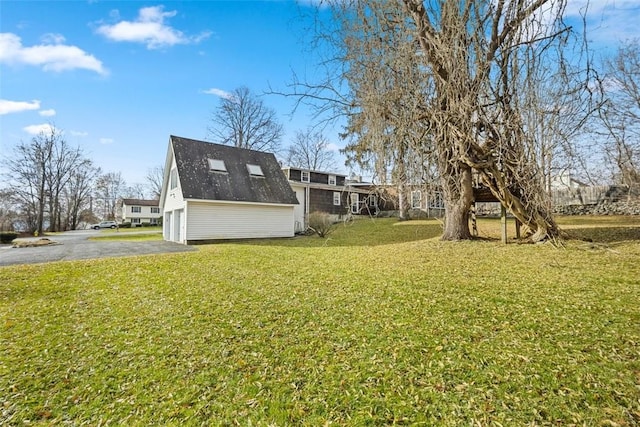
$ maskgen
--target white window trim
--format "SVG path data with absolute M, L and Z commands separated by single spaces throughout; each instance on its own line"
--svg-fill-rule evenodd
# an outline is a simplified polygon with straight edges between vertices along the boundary
M 172 190 L 178 187 L 178 177 L 177 170 L 178 169 L 174 168 L 170 171 L 170 189 Z
M 142 207 L 140 206 L 131 206 L 131 213 L 142 213 Z
M 340 192 L 333 192 L 333 205 L 336 206 L 340 206 L 341 204 L 341 196 Z
M 308 171 L 301 171 L 301 182 L 304 182 L 309 183 L 310 181 L 310 172 Z M 306 181 L 305 178 L 305 173 L 306 175 Z
M 358 193 L 351 193 L 350 196 L 350 209 L 352 213 L 357 214 L 359 213 L 359 207 L 360 209 L 359 202 L 360 202 Z
M 422 194 L 421 190 L 415 190 L 411 192 L 411 205 L 412 209 L 420 209 L 422 206 Z
M 333 186 L 337 185 L 337 179 L 336 175 L 329 175 L 328 178 L 328 184 Z

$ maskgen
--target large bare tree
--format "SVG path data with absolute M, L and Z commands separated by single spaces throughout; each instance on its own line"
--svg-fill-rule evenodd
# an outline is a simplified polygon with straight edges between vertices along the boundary
M 236 88 L 229 96 L 221 97 L 220 104 L 213 114 L 208 131 L 208 138 L 214 142 L 260 151 L 266 151 L 276 153 L 280 150 L 280 141 L 283 133 L 283 129 L 277 118 L 275 111 L 264 104 L 262 100 L 253 95 L 247 87 Z
M 357 137 L 349 147 L 352 160 L 368 164 L 379 176 L 391 174 L 393 181 L 402 182 L 412 159 L 427 155 L 434 159 L 446 210 L 443 240 L 471 239 L 468 218 L 475 182 L 481 181 L 513 215 L 529 229 L 533 241 L 558 238 L 561 234 L 551 214 L 550 200 L 544 190 L 552 170 L 542 168 L 553 163 L 559 142 L 557 137 L 568 139 L 570 126 L 564 118 L 572 115 L 557 97 L 552 105 L 540 94 L 544 93 L 541 79 L 573 81 L 566 78 L 569 64 L 564 52 L 573 35 L 562 19 L 566 0 L 404 0 L 397 2 L 371 0 L 367 2 L 337 0 L 329 2 L 336 22 L 322 28 L 317 41 L 332 44 L 331 57 L 321 61 L 329 77 L 316 84 L 309 84 L 294 78 L 294 96 L 321 103 L 318 112 L 347 116 L 349 124 L 344 134 Z M 422 164 L 424 176 L 433 176 L 432 160 Z M 565 88 L 558 94 L 567 95 L 575 88 Z M 584 90 L 587 85 L 579 84 L 577 90 Z M 553 131 L 541 135 L 540 129 Z
M 477 0 L 450 1 L 440 0 L 403 0 L 405 8 L 415 25 L 415 35 L 423 63 L 433 74 L 435 91 L 434 102 L 425 116 L 434 131 L 446 211 L 444 239 L 462 239 L 470 237 L 467 216 L 472 198 L 472 174 L 475 169 L 482 181 L 506 208 L 532 232 L 532 240 L 555 239 L 561 234 L 551 214 L 550 205 L 545 194 L 535 150 L 528 142 L 528 131 L 523 118 L 525 110 L 540 106 L 523 104 L 519 94 L 524 90 L 528 79 L 537 78 L 538 59 L 550 60 L 550 52 L 564 42 L 567 30 L 562 21 L 565 0 L 499 0 L 492 2 Z M 556 56 L 557 61 L 563 61 L 562 56 Z
M 640 187 L 640 41 L 636 40 L 628 42 L 621 46 L 615 56 L 605 61 L 605 75 L 603 87 L 607 100 L 600 112 L 600 116 L 605 130 L 604 135 L 606 139 L 605 150 L 611 164 L 615 165 L 614 181 L 632 188 Z
M 343 77 L 349 84 L 353 100 L 348 113 L 348 133 L 351 137 L 344 151 L 350 163 L 355 163 L 372 171 L 377 182 L 384 184 L 392 183 L 397 186 L 400 219 L 406 218 L 409 210 L 408 195 L 411 188 L 428 186 L 432 180 L 427 177 L 432 170 L 434 159 L 428 123 L 420 119 L 433 92 L 428 72 L 416 59 L 416 45 L 410 42 L 412 29 L 401 18 L 399 3 L 389 2 L 377 2 L 373 4 L 359 2 L 343 13 L 335 13 L 345 36 L 340 42 L 345 48 L 345 67 Z M 353 20 L 353 12 L 359 18 Z
M 67 229 L 68 195 L 69 189 L 76 174 L 91 164 L 79 147 L 71 147 L 65 139 L 63 132 L 50 123 L 47 129 L 34 137 L 29 143 L 22 142 L 15 147 L 13 155 L 7 162 L 8 175 L 7 182 L 13 187 L 15 198 L 19 203 L 24 221 L 30 231 L 36 231 L 41 234 L 44 230 L 55 231 Z
M 334 152 L 329 149 L 329 142 L 325 136 L 320 132 L 316 132 L 309 128 L 304 131 L 297 131 L 287 151 L 286 161 L 289 166 L 298 167 L 312 170 L 329 171 L 336 167 L 336 164 Z
M 99 176 L 96 181 L 96 190 L 95 192 L 96 204 L 95 208 L 100 212 L 103 220 L 116 220 L 116 211 L 118 199 L 122 197 L 127 188 L 126 183 L 120 172 L 108 172 Z
M 80 224 L 83 219 L 83 213 L 91 208 L 91 199 L 95 181 L 101 172 L 100 168 L 96 168 L 91 161 L 85 161 L 72 171 L 70 179 L 69 179 L 63 190 L 64 204 L 66 209 L 65 214 L 66 221 L 64 226 L 66 230 L 75 230 Z
M 155 200 L 159 200 L 162 191 L 164 171 L 164 165 L 160 164 L 148 169 L 146 177 L 146 181 L 147 187 L 150 193 Z

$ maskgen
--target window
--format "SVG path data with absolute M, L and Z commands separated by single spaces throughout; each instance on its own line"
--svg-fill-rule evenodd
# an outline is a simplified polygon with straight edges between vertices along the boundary
M 356 193 L 351 193 L 350 196 L 350 204 L 351 212 L 355 214 L 358 214 L 360 209 L 359 204 L 359 195 Z
M 258 165 L 251 164 L 247 164 L 247 168 L 251 176 L 260 177 L 264 177 L 264 174 L 260 166 Z
M 154 214 L 159 214 L 160 212 L 160 208 L 158 207 L 151 207 L 151 213 Z
M 377 195 L 370 195 L 368 198 L 368 203 L 369 207 L 376 207 L 377 205 Z
M 301 182 L 310 182 L 310 175 L 309 171 L 301 171 Z
M 444 209 L 444 203 L 441 192 L 435 192 L 429 199 L 429 208 L 440 209 Z
M 328 184 L 331 185 L 336 185 L 336 176 L 334 175 L 329 175 L 328 178 Z
M 338 206 L 342 205 L 341 204 L 341 201 L 340 192 L 333 192 L 333 205 Z
M 210 171 L 215 172 L 227 172 L 226 166 L 223 160 L 215 159 L 208 159 L 208 162 Z
M 140 218 L 132 218 L 131 221 L 132 224 L 140 224 L 140 220 L 141 222 Z
M 416 190 L 411 192 L 411 207 L 414 209 L 420 209 L 421 207 L 421 192 L 420 190 Z
M 175 168 L 171 170 L 170 177 L 170 189 L 175 189 L 177 186 L 178 177 L 177 174 L 177 168 L 176 170 Z
M 131 208 L 131 212 L 134 213 L 141 213 L 141 207 L 139 206 L 132 206 Z

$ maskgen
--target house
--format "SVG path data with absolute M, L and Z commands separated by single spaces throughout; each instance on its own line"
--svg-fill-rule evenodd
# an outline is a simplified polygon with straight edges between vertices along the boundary
M 329 172 L 317 171 L 301 168 L 287 167 L 282 169 L 285 175 L 296 195 L 299 204 L 295 208 L 295 232 L 306 231 L 308 216 L 311 212 L 325 212 L 332 215 L 335 219 L 339 219 L 348 214 L 377 214 L 377 196 L 372 193 L 372 183 L 363 183 L 358 179 L 350 179 L 345 175 Z
M 222 239 L 289 237 L 294 236 L 294 209 L 298 203 L 296 197 L 273 154 L 179 137 L 171 135 L 167 153 L 160 204 L 160 208 L 163 215 L 163 239 L 187 244 Z
M 143 224 L 159 224 L 159 219 L 163 216 L 160 212 L 159 201 L 157 200 L 129 199 L 122 199 L 122 222 L 130 222 L 132 227 L 139 226 Z

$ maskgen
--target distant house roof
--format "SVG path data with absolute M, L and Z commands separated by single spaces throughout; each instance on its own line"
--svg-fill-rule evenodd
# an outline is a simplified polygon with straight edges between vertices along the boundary
M 304 168 L 305 167 L 284 166 L 281 169 L 284 171 L 289 170 L 293 170 L 306 171 L 314 173 L 322 174 L 327 175 L 331 175 L 343 177 L 347 178 L 347 175 L 340 173 L 323 171 Z
M 122 203 L 127 205 L 146 206 L 150 206 L 155 207 L 159 206 L 159 200 L 155 200 L 133 199 L 124 199 L 123 198 Z
M 170 136 L 170 141 L 177 165 L 179 179 L 184 199 L 188 199 L 283 204 L 299 204 L 296 197 L 273 154 L 174 136 Z M 224 171 L 220 162 L 210 162 L 210 160 L 219 160 L 224 162 Z

